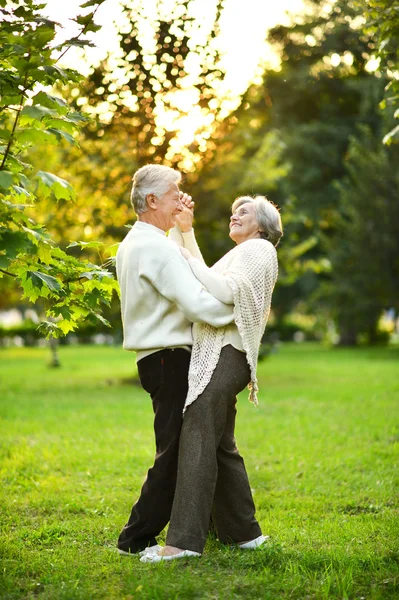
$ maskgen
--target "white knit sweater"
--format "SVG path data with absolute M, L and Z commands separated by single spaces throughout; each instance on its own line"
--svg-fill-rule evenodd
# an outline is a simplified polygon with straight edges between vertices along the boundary
M 187 262 L 181 254 L 177 244 L 167 238 L 165 232 L 149 224 L 137 221 L 120 245 L 116 259 L 117 274 L 121 293 L 121 307 L 124 336 L 124 349 L 138 351 L 137 359 L 163 348 L 192 346 L 192 323 L 208 323 L 215 327 L 223 327 L 233 321 L 233 308 L 215 298 L 205 289 L 192 272 Z
M 250 393 L 250 399 L 257 405 L 257 383 L 256 370 L 260 343 L 262 338 L 270 311 L 271 299 L 278 272 L 277 254 L 275 248 L 270 242 L 260 239 L 254 239 L 241 243 L 229 252 L 211 268 L 215 271 L 215 277 L 225 279 L 233 293 L 235 322 L 238 328 L 251 372 Z M 210 381 L 219 359 L 223 342 L 225 327 L 217 328 L 204 324 L 194 325 L 193 332 L 194 342 L 192 352 L 189 375 L 189 390 L 185 405 L 185 409 L 202 393 Z

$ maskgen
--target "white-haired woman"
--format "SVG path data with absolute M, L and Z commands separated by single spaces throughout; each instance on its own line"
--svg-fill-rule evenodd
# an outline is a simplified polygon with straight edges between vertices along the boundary
M 236 395 L 249 384 L 251 401 L 257 403 L 257 385 L 256 370 L 259 348 L 269 314 L 272 294 L 278 271 L 276 247 L 282 234 L 281 218 L 277 208 L 264 197 L 243 196 L 234 201 L 230 223 L 230 237 L 238 244 L 210 269 L 201 261 L 182 250 L 196 276 L 210 293 L 225 303 L 234 304 L 235 324 L 218 329 L 206 324 L 195 324 L 193 332 L 194 341 L 189 374 L 189 390 L 185 405 L 185 414 L 180 438 L 178 476 L 170 524 L 164 548 L 155 552 L 148 551 L 142 558 L 142 562 L 156 562 L 188 556 L 200 556 L 205 544 L 211 515 L 220 541 L 224 543 L 235 543 L 243 549 L 258 547 L 266 540 L 255 517 L 255 508 L 244 462 L 237 449 L 234 436 Z

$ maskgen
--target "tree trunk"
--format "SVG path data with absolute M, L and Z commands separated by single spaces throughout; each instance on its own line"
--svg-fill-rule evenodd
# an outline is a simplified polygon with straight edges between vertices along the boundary
M 60 363 L 58 353 L 58 340 L 52 337 L 51 337 L 49 341 L 49 343 L 51 354 L 51 361 L 48 365 L 52 368 L 57 368 L 61 366 Z
M 355 327 L 341 324 L 339 326 L 339 339 L 338 346 L 357 346 L 357 332 Z

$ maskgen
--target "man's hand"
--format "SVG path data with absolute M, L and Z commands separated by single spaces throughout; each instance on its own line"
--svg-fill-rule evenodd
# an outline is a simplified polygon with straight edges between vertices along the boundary
M 180 192 L 180 199 L 182 206 L 182 210 L 175 218 L 175 223 L 180 229 L 183 233 L 187 232 L 191 230 L 194 216 L 194 202 L 192 201 L 192 197 L 185 193 Z

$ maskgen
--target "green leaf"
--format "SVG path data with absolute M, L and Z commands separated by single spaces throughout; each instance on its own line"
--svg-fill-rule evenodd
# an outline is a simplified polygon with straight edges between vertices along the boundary
M 36 17 L 31 20 L 33 21 L 48 26 L 49 28 L 53 28 L 56 26 L 61 27 L 60 23 L 57 22 L 46 18 L 44 17 Z M 41 6 L 44 8 L 45 4 Z M 38 6 L 35 8 L 40 9 Z
M 31 168 L 29 164 L 21 160 L 11 152 L 9 152 L 7 156 L 7 161 L 6 165 L 13 169 L 16 176 L 18 174 L 21 179 L 21 174 L 17 173 L 22 169 L 27 169 L 27 170 Z
M 10 259 L 4 254 L 0 250 L 0 269 L 5 269 L 8 267 Z M 2 277 L 2 274 L 1 275 Z
M 88 24 L 92 21 L 93 15 L 94 14 L 90 13 L 86 15 L 78 15 L 74 21 L 80 25 L 82 25 L 84 26 Z
M 93 22 L 92 23 L 85 27 L 85 33 L 92 32 L 94 33 L 100 30 L 101 30 L 102 26 L 100 25 L 98 25 Z
M 102 4 L 104 0 L 89 0 L 80 6 L 82 7 L 80 8 L 86 8 Z
M 55 33 L 55 23 L 49 21 L 46 25 L 38 28 L 35 32 L 35 41 L 36 47 L 40 46 L 44 47 L 51 41 L 54 39 Z
M 61 98 L 53 96 L 46 92 L 40 91 L 33 99 L 33 104 L 35 105 L 39 104 L 40 105 L 51 109 L 55 109 L 59 114 L 66 114 L 69 110 L 68 104 Z
M 46 143 L 49 135 L 47 131 L 33 127 L 25 127 L 18 131 L 15 136 L 15 139 L 22 144 L 36 145 Z
M 8 207 L 14 209 L 23 210 L 26 208 L 34 206 L 31 204 L 18 204 L 12 203 L 8 201 L 4 200 L 0 201 Z M 17 186 L 12 186 L 15 187 L 19 187 Z
M 398 125 L 393 129 L 390 132 L 384 136 L 383 140 L 383 144 L 388 145 L 390 145 L 392 142 L 394 137 L 398 134 L 399 134 L 399 125 Z
M 72 38 L 63 43 L 64 46 L 86 47 L 95 47 L 95 44 L 87 40 L 82 40 L 78 38 Z
M 78 142 L 75 139 L 70 133 L 58 129 L 52 128 L 50 128 L 46 131 L 52 134 L 56 137 L 59 142 L 63 139 L 76 146 L 78 146 Z
M 62 305 L 58 302 L 49 312 L 53 318 L 60 318 L 66 319 L 68 320 L 72 318 L 71 308 L 67 305 Z
M 78 127 L 76 123 L 70 120 L 68 116 L 59 116 L 56 118 L 51 118 L 47 121 L 47 125 L 49 128 L 58 129 L 68 132 L 72 134 L 76 131 Z
M 90 280 L 97 279 L 101 280 L 104 277 L 108 277 L 113 278 L 113 277 L 112 273 L 106 270 L 95 270 L 91 271 L 88 271 L 80 274 L 80 278 L 86 278 Z
M 35 243 L 44 241 L 47 242 L 50 238 L 50 236 L 43 228 L 39 227 L 35 230 L 31 229 L 27 227 L 23 226 L 22 229 L 30 236 L 34 238 Z
M 68 117 L 67 118 L 69 122 L 76 123 L 82 123 L 86 122 L 90 119 L 89 118 L 76 111 L 68 113 Z
M 39 271 L 30 271 L 30 270 L 26 272 L 27 277 L 31 278 L 32 284 L 36 287 L 41 288 L 44 284 L 49 290 L 54 291 L 59 291 L 63 288 L 60 283 L 56 278 L 46 274 Z
M 53 192 L 57 200 L 63 199 L 68 200 L 74 199 L 74 192 L 72 186 L 66 181 L 51 173 L 40 171 L 37 173 L 37 177 L 39 180 L 39 190 L 46 198 L 50 192 Z
M 68 320 L 64 319 L 58 322 L 58 327 L 62 332 L 65 336 L 66 335 L 72 331 L 77 328 L 77 324 L 75 320 Z
M 0 129 L 0 139 L 8 142 L 11 136 L 11 132 L 9 130 L 5 129 Z
M 95 318 L 100 321 L 100 322 L 108 327 L 111 327 L 111 325 L 109 321 L 103 317 L 98 313 L 92 313 Z
M 62 333 L 56 323 L 49 321 L 43 321 L 38 325 L 37 330 L 45 335 L 46 339 L 52 338 L 56 338 L 61 337 Z
M 55 83 L 58 79 L 66 83 L 69 81 L 69 74 L 67 71 L 60 68 L 55 65 L 51 65 L 51 66 L 48 65 L 44 67 L 44 71 L 53 78 L 53 79 Z
M 28 236 L 20 231 L 0 230 L 0 237 L 2 249 L 6 251 L 6 255 L 9 259 L 13 259 L 18 256 L 21 252 L 24 252 L 32 248 L 32 243 L 29 239 Z
M 114 266 L 115 266 L 116 260 L 116 255 L 119 248 L 120 242 L 116 242 L 118 243 L 113 244 L 107 248 L 107 251 L 110 255 L 110 259 L 109 259 Z
M 19 104 L 19 103 L 21 99 L 21 94 L 15 94 L 11 95 L 5 95 L 0 98 L 0 107 L 6 107 L 14 105 Z
M 32 194 L 25 189 L 20 186 L 16 185 L 13 185 L 12 187 L 15 192 L 20 196 L 22 195 L 26 197 L 31 198 L 32 196 Z M 29 206 L 27 205 L 14 205 L 19 207 L 24 206 Z
M 57 111 L 48 108 L 37 104 L 38 105 L 26 106 L 24 107 L 21 113 L 21 117 L 26 117 L 40 121 L 45 116 L 53 116 L 57 114 Z
M 104 243 L 96 241 L 87 242 L 81 241 L 75 241 L 70 243 L 67 247 L 68 248 L 79 246 L 81 248 L 94 248 L 96 249 L 104 247 Z
M 40 242 L 37 251 L 37 255 L 41 262 L 48 265 L 53 264 L 54 262 L 52 255 L 52 248 L 49 243 L 46 243 Z
M 13 175 L 11 172 L 7 171 L 0 171 L 0 188 L 1 188 L 5 190 L 9 189 L 12 185 L 13 181 Z

